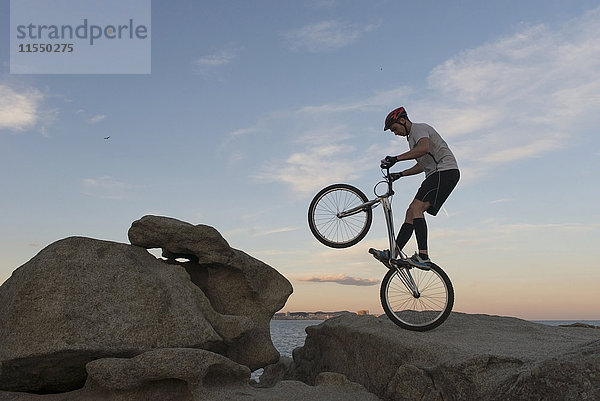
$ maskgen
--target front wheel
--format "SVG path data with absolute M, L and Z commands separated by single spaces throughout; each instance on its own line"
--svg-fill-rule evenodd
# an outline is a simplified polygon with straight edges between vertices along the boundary
M 436 328 L 446 320 L 452 309 L 454 301 L 454 292 L 451 281 L 445 272 L 438 266 L 432 263 L 430 270 L 425 271 L 415 268 L 408 268 L 390 269 L 385 276 L 381 284 L 380 293 L 381 302 L 384 310 L 389 319 L 397 325 L 403 328 L 415 331 L 426 331 Z
M 309 227 L 315 238 L 325 245 L 335 248 L 345 248 L 354 245 L 363 239 L 368 232 L 372 222 L 372 211 L 370 206 L 360 209 L 348 216 L 340 216 L 341 212 L 348 211 L 368 202 L 368 198 L 359 189 L 347 184 L 333 184 L 320 191 L 313 199 L 309 207 L 308 214 Z

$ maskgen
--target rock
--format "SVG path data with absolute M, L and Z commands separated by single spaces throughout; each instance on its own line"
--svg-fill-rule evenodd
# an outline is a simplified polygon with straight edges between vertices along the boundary
M 255 324 L 254 330 L 248 332 L 233 345 L 228 348 L 227 356 L 236 361 L 247 365 L 253 370 L 278 361 L 279 354 L 271 343 L 269 323 L 275 312 L 281 309 L 292 292 L 291 283 L 273 268 L 241 251 L 232 248 L 214 228 L 204 225 L 194 225 L 170 218 L 158 216 L 145 216 L 132 224 L 128 234 L 131 244 L 147 248 L 162 248 L 163 255 L 171 258 L 170 263 L 179 263 L 173 259 L 177 256 L 189 259 L 187 263 L 180 263 L 188 272 L 193 282 L 203 291 L 216 311 L 226 315 L 239 315 L 249 317 Z
M 215 312 L 201 290 L 191 282 L 185 270 L 181 267 L 166 265 L 141 248 L 129 245 L 77 237 L 72 237 L 51 244 L 14 273 L 0 288 L 0 389 L 14 391 L 59 392 L 81 387 L 86 379 L 85 364 L 92 360 L 108 356 L 132 356 L 154 348 L 173 347 L 190 347 L 224 351 L 227 346 L 245 333 L 253 330 L 254 324 L 246 317 L 225 316 Z
M 265 367 L 263 372 L 260 376 L 260 381 L 253 386 L 260 388 L 267 388 L 272 387 L 276 384 L 283 380 L 291 379 L 291 373 L 293 369 L 293 362 L 292 358 L 288 357 L 282 356 L 279 361 L 275 364 L 269 365 Z
M 192 240 L 178 237 L 184 245 L 181 249 L 169 241 L 167 246 L 176 254 L 199 255 L 185 263 L 158 260 L 142 247 L 79 237 L 72 237 L 52 243 L 14 273 L 0 288 L 0 390 L 45 393 L 65 392 L 82 387 L 87 377 L 85 366 L 89 361 L 109 357 L 132 357 L 153 349 L 166 348 L 197 348 L 216 352 L 254 370 L 276 362 L 280 358 L 269 337 L 269 321 L 274 312 L 281 308 L 292 291 L 290 283 L 272 268 L 242 252 L 231 248 L 215 229 L 205 226 L 199 227 L 167 218 L 148 218 L 145 222 L 163 222 L 168 227 L 178 226 Z
M 96 360 L 87 364 L 88 378 L 84 388 L 71 392 L 41 396 L 23 393 L 0 392 L 0 401 L 145 401 L 149 400 L 174 401 L 287 401 L 291 400 L 302 401 L 324 400 L 333 401 L 378 401 L 377 397 L 367 392 L 362 386 L 350 382 L 342 375 L 330 373 L 320 375 L 323 383 L 315 387 L 295 381 L 282 381 L 272 388 L 264 389 L 252 388 L 249 384 L 250 370 L 222 356 L 208 351 L 195 349 L 161 349 L 147 352 L 130 359 L 122 358 L 109 358 Z
M 250 372 L 248 367 L 240 365 L 221 355 L 204 350 L 180 348 L 181 349 L 160 349 L 149 351 L 130 359 L 122 358 L 106 358 L 93 361 L 87 364 L 88 380 L 93 386 L 112 391 L 130 390 L 143 387 L 150 383 L 170 379 L 180 380 L 194 386 L 207 388 L 216 386 L 236 384 L 242 387 L 247 385 Z
M 513 318 L 453 313 L 442 326 L 432 331 L 421 333 L 404 330 L 396 326 L 384 316 L 377 318 L 373 316 L 344 316 L 307 328 L 308 335 L 304 346 L 293 351 L 296 378 L 313 385 L 321 372 L 331 371 L 345 375 L 350 381 L 362 384 L 367 390 L 385 399 L 396 400 L 432 400 L 455 399 L 500 400 L 585 400 L 600 399 L 600 332 L 594 329 L 550 327 Z
M 345 392 L 350 393 L 363 391 L 364 387 L 356 383 L 352 382 L 344 375 L 338 373 L 328 372 L 321 372 L 316 376 L 315 381 L 315 386 L 333 386 L 344 389 Z
M 145 216 L 133 223 L 127 234 L 131 244 L 147 248 L 162 248 L 176 256 L 194 255 L 204 261 L 213 262 L 217 259 L 226 261 L 234 252 L 227 242 L 215 228 L 204 225 L 194 225 L 172 218 L 160 216 Z

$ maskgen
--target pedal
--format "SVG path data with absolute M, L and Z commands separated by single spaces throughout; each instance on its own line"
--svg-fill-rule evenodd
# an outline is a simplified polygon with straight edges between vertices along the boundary
M 381 253 L 382 252 L 373 248 L 370 248 L 369 251 L 370 255 L 371 253 L 375 259 L 382 263 L 389 269 L 391 268 L 389 261 L 389 259 L 384 259 L 383 261 L 380 257 Z
M 411 269 L 413 266 L 404 259 L 392 259 L 391 262 L 392 267 L 398 269 Z
M 373 255 L 373 257 L 379 261 L 383 262 L 384 260 L 381 259 L 381 254 L 384 252 L 373 248 L 369 248 L 369 253 Z M 384 259 L 387 261 L 388 259 L 389 258 Z

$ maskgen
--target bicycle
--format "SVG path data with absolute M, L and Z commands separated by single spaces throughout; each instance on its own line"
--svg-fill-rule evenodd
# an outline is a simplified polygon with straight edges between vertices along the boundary
M 346 248 L 357 244 L 368 234 L 372 221 L 372 209 L 381 205 L 386 219 L 390 251 L 388 260 L 380 260 L 388 269 L 382 281 L 380 289 L 380 301 L 387 316 L 394 323 L 403 328 L 415 331 L 429 331 L 441 325 L 448 318 L 454 303 L 454 289 L 448 276 L 438 265 L 431 263 L 429 269 L 413 266 L 409 261 L 407 255 L 397 248 L 391 203 L 391 198 L 394 194 L 392 183 L 401 176 L 397 173 L 390 173 L 390 169 L 382 163 L 382 171 L 384 179 L 374 186 L 375 199 L 369 200 L 365 194 L 357 188 L 348 184 L 334 184 L 326 187 L 317 193 L 310 204 L 308 212 L 308 220 L 310 229 L 315 238 L 323 244 L 333 248 Z M 377 195 L 377 187 L 382 184 L 387 184 L 387 192 L 382 195 Z

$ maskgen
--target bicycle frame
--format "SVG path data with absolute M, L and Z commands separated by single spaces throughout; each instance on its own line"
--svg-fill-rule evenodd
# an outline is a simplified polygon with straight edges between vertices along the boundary
M 373 209 L 377 204 L 381 204 L 386 222 L 387 227 L 390 253 L 390 258 L 389 265 L 395 269 L 401 280 L 413 294 L 417 299 L 420 294 L 417 286 L 410 272 L 406 265 L 399 264 L 391 262 L 408 258 L 397 248 L 391 203 L 389 198 L 395 193 L 392 188 L 393 180 L 387 167 L 385 177 L 388 188 L 387 193 L 367 202 L 348 210 L 338 213 L 337 217 L 341 218 L 351 216 L 369 208 Z

